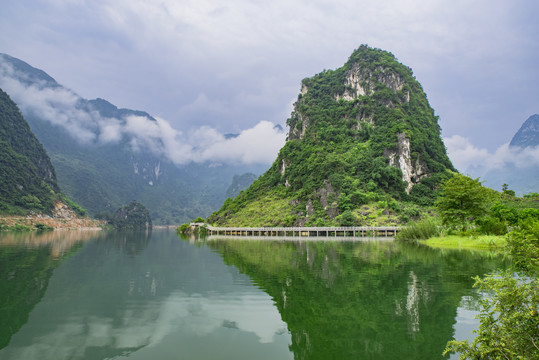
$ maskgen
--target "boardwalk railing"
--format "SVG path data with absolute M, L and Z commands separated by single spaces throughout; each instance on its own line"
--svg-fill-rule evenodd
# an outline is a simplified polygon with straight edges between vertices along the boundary
M 206 225 L 202 223 L 192 223 L 191 226 L 196 227 L 205 226 L 209 235 L 255 236 L 270 236 L 315 237 L 351 237 L 378 236 L 394 236 L 401 228 L 397 226 L 373 227 L 368 226 L 354 227 L 215 227 L 210 225 Z

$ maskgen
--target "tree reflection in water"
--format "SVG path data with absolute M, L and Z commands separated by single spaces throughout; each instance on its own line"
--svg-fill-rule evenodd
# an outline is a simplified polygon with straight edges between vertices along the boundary
M 297 359 L 343 359 L 348 358 L 377 359 L 439 359 L 447 341 L 453 338 L 458 306 L 463 298 L 475 298 L 472 276 L 490 272 L 503 265 L 502 259 L 492 254 L 478 254 L 467 251 L 443 251 L 390 241 L 336 242 L 290 242 L 250 239 L 227 241 L 223 240 L 207 241 L 207 245 L 222 255 L 225 262 L 236 267 L 251 278 L 272 297 L 292 336 L 291 349 Z

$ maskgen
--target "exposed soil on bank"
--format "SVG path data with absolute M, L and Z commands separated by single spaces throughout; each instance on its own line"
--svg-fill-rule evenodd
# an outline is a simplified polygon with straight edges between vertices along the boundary
M 71 208 L 62 202 L 57 202 L 53 211 L 53 215 L 37 214 L 33 214 L 24 216 L 4 215 L 0 214 L 0 228 L 14 229 L 16 227 L 25 227 L 30 228 L 27 230 L 34 230 L 44 225 L 58 230 L 91 229 L 102 229 L 106 224 L 106 222 L 98 220 L 93 220 L 89 218 L 77 216 Z

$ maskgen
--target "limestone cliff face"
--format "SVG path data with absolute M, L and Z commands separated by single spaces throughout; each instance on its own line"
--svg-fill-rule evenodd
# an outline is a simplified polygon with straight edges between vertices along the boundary
M 418 158 L 413 164 L 411 156 L 410 141 L 405 133 L 398 133 L 398 144 L 396 149 L 392 150 L 386 150 L 383 155 L 388 157 L 390 166 L 398 167 L 402 173 L 402 179 L 406 184 L 406 192 L 409 194 L 413 186 L 426 176 L 428 176 L 425 165 L 421 163 Z
M 336 94 L 335 97 L 337 101 L 341 99 L 348 101 L 352 101 L 360 96 L 369 96 L 373 94 L 377 85 L 382 84 L 386 86 L 396 94 L 403 89 L 405 82 L 404 78 L 399 74 L 389 69 L 380 66 L 373 70 L 368 69 L 361 64 L 355 63 L 346 73 L 345 83 L 346 89 L 343 94 Z M 409 92 L 406 92 L 405 101 L 409 101 Z
M 136 159 L 133 155 L 131 159 L 133 168 L 133 176 L 140 181 L 145 185 L 150 186 L 155 186 L 159 184 L 160 177 L 163 173 L 161 166 L 161 162 L 158 158 L 154 158 L 146 156 L 141 156 L 139 155 Z
M 303 115 L 301 112 L 297 111 L 297 103 L 295 103 L 294 106 L 294 112 L 297 114 L 299 126 L 294 127 L 289 129 L 288 139 L 291 140 L 299 139 L 300 141 L 305 135 L 305 133 L 309 125 L 309 117 Z

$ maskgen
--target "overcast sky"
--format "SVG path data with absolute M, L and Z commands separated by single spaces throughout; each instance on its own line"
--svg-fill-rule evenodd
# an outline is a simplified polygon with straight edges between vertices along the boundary
M 0 15 L 0 51 L 24 60 L 33 66 L 44 70 L 61 84 L 88 99 L 102 97 L 120 107 L 146 111 L 167 121 L 177 131 L 194 131 L 206 125 L 223 133 L 252 129 L 263 120 L 284 125 L 300 89 L 300 81 L 325 69 L 334 69 L 343 65 L 353 50 L 364 44 L 390 51 L 403 63 L 411 68 L 427 94 L 431 105 L 439 116 L 444 138 L 453 139 L 451 143 L 494 154 L 501 145 L 506 144 L 529 116 L 539 112 L 539 2 L 534 0 L 421 1 L 417 0 L 360 1 L 348 0 L 233 0 L 3 0 Z

